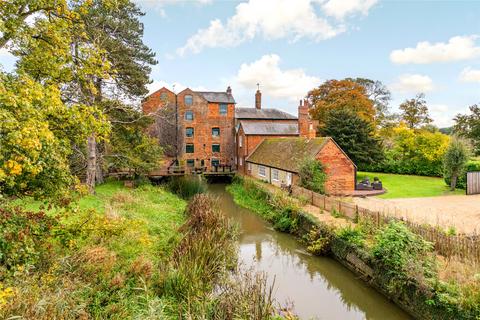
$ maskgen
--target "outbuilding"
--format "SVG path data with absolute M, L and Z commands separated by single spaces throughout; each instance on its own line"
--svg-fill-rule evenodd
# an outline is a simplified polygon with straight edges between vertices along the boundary
M 247 174 L 253 177 L 267 182 L 277 186 L 299 184 L 299 172 L 301 164 L 305 159 L 312 158 L 318 160 L 323 164 L 327 177 L 325 185 L 325 190 L 327 194 L 338 195 L 344 195 L 353 194 L 355 187 L 356 166 L 343 150 L 342 150 L 332 138 L 328 137 L 307 138 L 301 137 L 286 137 L 282 138 L 270 138 L 264 139 L 246 160 L 247 166 Z

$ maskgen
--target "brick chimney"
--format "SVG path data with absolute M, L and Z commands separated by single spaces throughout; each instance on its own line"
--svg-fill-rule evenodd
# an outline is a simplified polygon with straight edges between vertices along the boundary
M 302 100 L 300 100 L 298 110 L 298 123 L 299 133 L 300 137 L 311 138 L 315 138 L 316 136 L 316 132 L 315 123 L 311 118 L 309 114 L 309 105 L 308 100 L 304 99 L 302 104 Z
M 259 89 L 257 89 L 255 96 L 255 108 L 257 109 L 261 109 L 261 93 Z
M 226 90 L 226 93 L 230 95 L 232 94 L 232 90 L 230 86 L 228 86 Z

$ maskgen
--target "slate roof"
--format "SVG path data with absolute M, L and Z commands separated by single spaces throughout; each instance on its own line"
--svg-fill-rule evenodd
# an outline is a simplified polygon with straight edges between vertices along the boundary
M 202 95 L 208 102 L 221 103 L 235 104 L 236 103 L 232 95 L 225 92 L 204 92 L 194 91 L 198 94 Z
M 305 158 L 314 158 L 331 138 L 327 137 L 322 137 L 310 139 L 299 137 L 292 137 L 290 138 L 268 138 L 263 141 L 246 160 L 248 162 L 259 164 L 295 173 L 298 173 L 300 165 Z
M 271 108 L 265 108 L 259 109 L 255 108 L 237 107 L 235 111 L 235 115 L 236 119 L 253 119 L 272 120 L 276 120 L 280 119 L 285 120 L 295 120 L 298 118 L 295 116 L 277 109 Z
M 298 123 L 290 123 L 271 121 L 262 121 L 260 122 L 256 121 L 252 121 L 244 120 L 239 122 L 243 130 L 246 135 L 299 135 Z

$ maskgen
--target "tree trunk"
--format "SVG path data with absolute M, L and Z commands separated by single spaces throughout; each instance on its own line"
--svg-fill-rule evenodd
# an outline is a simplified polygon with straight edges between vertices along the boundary
M 94 191 L 97 173 L 97 158 L 96 141 L 95 134 L 93 134 L 88 137 L 87 142 L 87 164 L 86 181 L 86 185 L 88 186 L 90 193 L 94 194 Z
M 452 191 L 454 191 L 456 187 L 457 179 L 457 174 L 453 174 L 451 178 L 450 189 Z

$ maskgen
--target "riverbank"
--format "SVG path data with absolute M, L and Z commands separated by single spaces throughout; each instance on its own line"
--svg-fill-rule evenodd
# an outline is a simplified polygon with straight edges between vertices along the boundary
M 269 294 L 270 288 L 261 274 L 246 275 L 236 271 L 236 228 L 220 213 L 212 198 L 202 195 L 196 196 L 188 203 L 165 189 L 146 184 L 134 189 L 127 189 L 119 182 L 109 182 L 96 188 L 96 194 L 82 197 L 76 202 L 65 204 L 60 208 L 45 208 L 41 203 L 33 201 L 16 201 L 1 208 L 0 239 L 0 318 L 20 317 L 28 319 L 173 319 L 202 317 L 214 319 L 226 319 L 241 318 L 254 312 L 262 319 L 269 319 L 277 313 Z M 215 294 L 213 288 L 221 288 L 222 295 Z M 251 297 L 256 297 L 255 303 L 251 303 Z M 230 281 L 233 276 L 239 281 Z
M 320 222 L 300 209 L 302 203 L 279 192 L 273 193 L 261 183 L 247 178 L 236 180 L 228 189 L 233 195 L 238 204 L 247 207 L 271 222 L 276 229 L 296 235 L 311 252 L 318 254 L 328 253 L 406 310 L 415 317 L 421 319 L 476 319 L 480 313 L 479 304 L 479 285 L 475 269 L 464 272 L 467 280 L 462 281 L 452 273 L 459 271 L 452 267 L 454 262 L 439 262 L 434 255 L 430 245 L 412 233 L 401 224 L 394 223 L 381 230 L 375 230 L 367 221 L 359 222 L 355 227 L 334 228 L 325 222 Z

